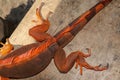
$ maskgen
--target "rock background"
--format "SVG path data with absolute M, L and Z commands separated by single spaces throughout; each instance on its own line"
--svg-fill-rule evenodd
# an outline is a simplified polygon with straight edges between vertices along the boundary
M 109 63 L 109 69 L 105 71 L 99 72 L 83 69 L 83 73 L 82 77 L 79 73 L 79 69 L 74 69 L 74 67 L 66 74 L 61 74 L 56 68 L 53 61 L 51 63 L 44 71 L 37 75 L 30 78 L 22 79 L 19 80 L 119 80 L 120 78 L 120 0 L 113 0 L 108 6 L 99 13 L 87 24 L 83 30 L 79 32 L 72 42 L 71 42 L 64 48 L 67 54 L 67 56 L 70 52 L 80 50 L 84 52 L 85 52 L 85 48 L 90 48 L 92 49 L 92 53 L 91 57 L 87 58 L 86 60 L 92 65 L 104 64 Z M 55 13 L 50 17 L 51 26 L 48 32 L 49 33 L 52 35 L 53 35 L 56 33 L 81 14 L 90 8 L 98 2 L 99 0 L 54 0 L 43 0 L 45 3 L 46 5 L 44 6 Z M 23 25 L 27 25 L 29 24 L 24 21 L 30 22 L 28 20 L 24 20 L 23 20 L 11 37 L 11 42 L 16 45 L 17 44 L 24 45 L 22 44 L 27 44 L 28 41 L 33 42 L 31 39 L 26 37 L 28 35 L 25 35 L 27 32 L 26 27 L 28 30 L 27 26 L 25 27 L 19 28 Z M 27 1 L 28 0 L 19 0 L 20 2 L 13 0 L 10 2 L 9 2 L 11 0 L 6 0 L 4 1 L 8 1 L 6 4 L 3 0 L 0 0 L 1 1 L 0 4 L 2 3 L 5 8 L 6 9 L 0 9 L 4 11 L 0 11 L 1 14 L 0 15 L 4 17 L 10 13 L 10 11 L 11 10 L 7 9 L 16 4 L 19 4 L 16 6 L 18 6 L 24 2 L 26 5 Z M 32 16 L 26 15 L 25 19 L 27 18 L 28 19 L 32 18 Z M 21 34 L 16 34 L 21 31 L 23 32 Z M 21 35 L 23 39 L 21 41 Z M 57 5 L 57 6 L 55 9 L 54 7 Z M 23 34 L 24 35 L 26 36 L 24 38 Z M 14 80 L 16 79 L 12 79 L 10 80 Z M 33 19 L 29 20 L 31 21 Z M 9 12 L 4 12 L 7 11 Z
M 0 16 L 4 18 L 4 19 L 8 19 L 8 17 L 12 20 L 19 20 L 21 17 L 22 15 L 22 19 L 25 14 L 29 9 L 32 5 L 33 4 L 33 0 L 17 0 L 19 1 L 15 0 L 0 0 L 0 7 L 1 5 L 0 12 Z
M 0 7 L 1 5 L 0 10 L 0 17 L 1 17 L 8 22 L 9 22 L 9 25 L 11 26 L 7 26 L 5 34 L 7 37 L 9 37 L 14 30 L 22 19 L 23 19 L 24 16 L 32 5 L 34 1 L 35 0 L 17 0 L 19 1 L 15 0 L 0 0 Z M 4 37 L 2 35 L 4 34 L 3 31 L 3 27 L 1 22 L 0 25 L 0 40 Z M 7 32 L 8 31 L 10 32 Z

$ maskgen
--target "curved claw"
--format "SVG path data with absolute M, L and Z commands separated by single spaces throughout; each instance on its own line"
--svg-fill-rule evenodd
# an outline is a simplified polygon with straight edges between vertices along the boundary
M 36 15 L 39 21 L 40 20 L 41 21 L 42 20 L 43 21 L 44 20 L 41 13 L 41 10 L 44 5 L 44 2 L 42 2 L 40 6 L 38 6 L 40 7 L 36 9 Z M 34 20 L 33 20 L 33 22 L 38 22 Z
M 39 8 L 40 9 L 46 4 L 43 2 L 41 2 L 41 4 Z
M 108 63 L 107 66 L 103 67 L 101 67 L 102 65 L 101 64 L 97 66 L 92 66 L 86 62 L 85 58 L 88 57 L 88 53 L 87 55 L 81 52 L 79 52 L 79 55 L 77 59 L 76 60 L 76 64 L 75 68 L 77 69 L 79 65 L 80 67 L 80 73 L 82 76 L 82 67 L 86 67 L 84 68 L 97 71 L 100 71 L 107 70 L 109 65 Z M 88 51 L 90 55 L 91 52 L 92 51 Z M 90 50 L 89 48 L 88 50 Z
M 107 70 L 109 65 L 108 63 L 107 66 L 101 67 L 102 65 L 101 64 L 95 67 L 94 68 L 95 71 L 100 71 Z
M 54 13 L 51 11 L 50 10 L 46 18 L 48 21 L 49 16 Z
M 98 67 L 102 66 L 102 64 L 99 64 Z
M 91 49 L 89 48 L 87 48 L 85 49 L 89 52 L 86 54 L 82 53 L 82 56 L 86 58 L 90 56 L 91 56 Z
M 46 17 L 46 19 L 44 19 L 42 15 L 41 10 L 45 3 L 43 1 L 40 6 L 38 6 L 40 7 L 36 9 L 36 12 L 37 20 L 32 20 L 32 22 L 39 23 L 41 23 L 42 20 L 42 23 L 46 23 L 49 24 L 49 19 L 48 21 L 49 16 L 54 12 L 49 11 L 49 12 Z
M 106 67 L 108 70 L 109 66 L 109 63 L 107 63 Z
M 78 64 L 77 60 L 76 62 L 75 69 L 77 69 L 79 64 Z

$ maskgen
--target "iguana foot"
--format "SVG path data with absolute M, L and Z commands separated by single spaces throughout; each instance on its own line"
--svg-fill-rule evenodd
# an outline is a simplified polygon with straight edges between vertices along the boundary
M 79 65 L 80 67 L 80 73 L 82 76 L 82 67 L 86 67 L 84 68 L 97 71 L 102 71 L 108 69 L 108 63 L 107 66 L 102 67 L 101 65 L 96 66 L 92 66 L 85 61 L 85 58 L 89 57 L 91 55 L 91 51 L 92 50 L 88 49 L 88 54 L 85 54 L 81 52 L 79 52 L 79 56 L 76 61 L 76 67 L 74 68 L 78 68 Z
M 6 39 L 6 43 L 5 44 L 1 42 L 0 43 L 0 44 L 4 46 L 0 48 L 0 59 L 1 59 L 8 55 L 11 51 L 12 50 L 14 49 L 13 45 L 10 43 L 9 39 Z

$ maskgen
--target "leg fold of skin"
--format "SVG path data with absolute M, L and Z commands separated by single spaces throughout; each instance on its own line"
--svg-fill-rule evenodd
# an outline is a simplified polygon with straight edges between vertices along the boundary
M 36 31 L 33 36 L 32 34 L 33 39 L 34 38 L 36 38 L 34 39 L 40 42 L 46 41 L 47 40 L 53 37 L 47 33 L 39 32 Z
M 98 71 L 102 71 L 107 69 L 109 67 L 107 66 L 103 67 L 97 66 L 92 66 L 88 64 L 85 60 L 85 58 L 89 57 L 91 54 L 91 52 L 89 48 L 88 51 L 89 54 L 85 54 L 79 51 L 73 52 L 69 55 L 68 55 L 67 59 L 64 51 L 62 48 L 59 48 L 59 49 L 55 55 L 54 57 L 54 61 L 56 65 L 56 66 L 60 72 L 65 73 L 66 73 L 72 68 L 75 63 L 76 63 L 76 69 L 79 65 L 80 67 L 80 73 L 82 76 L 82 67 L 86 68 L 87 69 Z

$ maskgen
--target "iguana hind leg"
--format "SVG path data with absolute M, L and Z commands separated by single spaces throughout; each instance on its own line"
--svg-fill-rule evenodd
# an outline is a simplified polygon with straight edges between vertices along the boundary
M 56 53 L 54 57 L 54 61 L 56 65 L 56 66 L 60 72 L 65 73 L 66 73 L 72 68 L 75 63 L 77 64 L 76 67 L 77 68 L 79 64 L 80 68 L 80 73 L 82 76 L 82 67 L 86 67 L 84 68 L 97 71 L 102 71 L 107 69 L 107 66 L 103 67 L 97 66 L 92 66 L 88 64 L 85 60 L 85 58 L 90 56 L 91 52 L 89 48 L 88 50 L 89 54 L 84 54 L 84 53 L 79 51 L 73 52 L 69 55 L 68 56 L 67 58 L 64 51 L 62 48 L 59 48 L 59 49 Z

